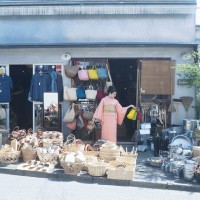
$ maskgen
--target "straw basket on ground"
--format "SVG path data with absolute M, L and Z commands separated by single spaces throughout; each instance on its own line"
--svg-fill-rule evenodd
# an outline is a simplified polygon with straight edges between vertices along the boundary
M 84 163 L 76 163 L 64 162 L 65 161 L 61 162 L 61 166 L 63 167 L 64 171 L 65 174 L 76 175 L 78 175 L 81 171 L 85 165 Z
M 107 162 L 114 160 L 119 156 L 120 156 L 120 149 L 116 144 L 111 142 L 108 142 L 104 144 L 100 147 L 100 150 L 99 157 Z
M 21 154 L 21 151 L 9 151 L 7 152 L 0 152 L 0 163 L 5 164 L 11 164 L 19 162 L 19 158 Z
M 109 162 L 109 166 L 107 172 L 106 171 L 107 177 L 108 179 L 112 179 L 125 180 L 133 180 L 135 173 L 135 165 L 131 165 L 130 163 L 114 161 L 110 161 L 112 162 Z
M 44 148 L 37 148 L 37 154 L 40 161 L 40 162 L 47 163 L 53 163 L 57 162 L 59 155 L 59 153 L 58 152 L 54 152 L 50 153 L 52 152 L 47 152 L 44 150 L 42 149 Z
M 37 153 L 36 149 L 22 149 L 22 153 L 23 161 L 26 162 L 32 160 L 36 160 Z
M 92 176 L 104 176 L 106 173 L 107 167 L 108 169 L 108 164 L 103 162 L 91 162 L 87 164 L 88 169 L 88 173 Z

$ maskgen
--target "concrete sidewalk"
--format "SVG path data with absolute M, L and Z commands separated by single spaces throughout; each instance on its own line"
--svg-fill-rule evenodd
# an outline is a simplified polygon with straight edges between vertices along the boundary
M 160 168 L 148 166 L 145 161 L 149 157 L 153 157 L 152 152 L 139 152 L 137 162 L 136 173 L 133 181 L 115 180 L 108 179 L 105 177 L 93 177 L 86 173 L 80 174 L 79 176 L 69 175 L 65 174 L 62 168 L 56 168 L 54 172 L 52 173 L 37 172 L 33 171 L 17 170 L 17 166 L 20 164 L 14 164 L 6 165 L 0 164 L 0 173 L 17 175 L 26 176 L 30 176 L 43 178 L 47 178 L 53 181 L 75 181 L 84 183 L 109 185 L 128 186 L 163 189 L 176 190 L 196 192 L 200 192 L 200 184 L 195 182 L 188 182 L 183 179 L 176 179 L 172 173 L 167 172 L 163 172 Z

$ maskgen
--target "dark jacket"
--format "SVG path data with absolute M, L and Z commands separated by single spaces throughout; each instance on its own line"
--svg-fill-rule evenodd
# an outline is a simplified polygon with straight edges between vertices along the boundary
M 33 75 L 32 78 L 30 87 L 30 91 L 29 96 L 31 101 L 41 101 L 39 102 L 43 101 L 43 93 L 46 92 L 52 91 L 51 90 L 51 79 L 49 75 L 44 73 L 37 73 Z
M 4 75 L 0 75 L 0 102 L 4 103 L 6 102 L 10 102 L 11 100 L 11 92 L 13 88 L 12 80 L 10 76 Z

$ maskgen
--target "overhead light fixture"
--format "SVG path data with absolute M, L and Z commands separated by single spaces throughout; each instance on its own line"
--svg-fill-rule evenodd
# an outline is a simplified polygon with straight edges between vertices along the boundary
M 71 55 L 68 53 L 66 53 L 62 55 L 61 58 L 62 60 L 69 61 L 71 59 Z

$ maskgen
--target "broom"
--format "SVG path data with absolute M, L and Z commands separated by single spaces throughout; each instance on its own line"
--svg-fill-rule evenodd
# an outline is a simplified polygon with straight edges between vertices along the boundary
M 176 110 L 173 102 L 172 93 L 172 88 L 173 90 L 172 85 L 172 67 L 171 69 L 171 77 L 170 81 L 171 85 L 170 90 L 171 88 L 171 99 L 170 104 L 168 110 L 168 112 L 176 112 Z

